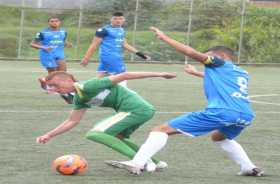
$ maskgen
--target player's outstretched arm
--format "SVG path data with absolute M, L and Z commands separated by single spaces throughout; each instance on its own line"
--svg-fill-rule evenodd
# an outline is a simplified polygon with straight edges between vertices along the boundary
M 165 42 L 176 49 L 178 51 L 191 58 L 195 60 L 203 63 L 203 62 L 207 60 L 208 56 L 208 55 L 205 54 L 198 51 L 187 45 L 185 45 L 171 38 L 162 32 L 162 31 L 155 27 L 150 27 L 150 30 L 154 32 L 156 32 L 155 33 L 157 37 Z
M 84 57 L 80 63 L 83 67 L 84 66 L 88 65 L 90 59 L 95 51 L 99 46 L 103 39 L 99 37 L 94 37 L 94 38 L 86 53 Z
M 78 110 L 73 110 L 69 116 L 65 121 L 55 128 L 47 133 L 41 136 L 37 137 L 36 142 L 39 143 L 44 144 L 48 142 L 49 140 L 58 135 L 68 131 L 78 124 L 82 118 L 87 109 L 82 109 Z
M 196 69 L 193 65 L 187 64 L 186 66 L 185 64 L 184 70 L 186 73 L 199 77 L 203 78 L 204 76 L 204 72 L 201 72 Z
M 146 78 L 160 77 L 162 78 L 171 79 L 176 77 L 176 74 L 164 72 L 125 72 L 123 73 L 109 76 L 109 79 L 115 84 L 116 84 L 125 80 L 141 79 Z

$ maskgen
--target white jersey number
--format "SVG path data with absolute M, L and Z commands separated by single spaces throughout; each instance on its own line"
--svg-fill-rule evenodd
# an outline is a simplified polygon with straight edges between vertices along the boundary
M 239 90 L 241 91 L 237 92 L 235 92 L 231 95 L 238 98 L 242 98 L 248 100 L 247 93 L 248 95 L 248 83 L 246 78 L 242 77 L 238 77 L 237 79 L 237 83 L 239 86 Z M 242 95 L 244 94 L 247 96 Z

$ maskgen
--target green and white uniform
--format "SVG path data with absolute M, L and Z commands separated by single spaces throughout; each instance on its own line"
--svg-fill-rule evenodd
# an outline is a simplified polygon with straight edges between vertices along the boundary
M 153 106 L 142 98 L 135 92 L 131 90 L 118 85 L 113 84 L 111 80 L 107 77 L 103 78 L 97 78 L 89 80 L 77 82 L 74 86 L 75 86 L 77 92 L 74 98 L 73 105 L 74 103 L 74 109 L 76 110 L 84 108 L 89 108 L 93 106 L 109 107 L 114 109 L 117 113 L 99 122 L 95 125 L 91 131 L 99 132 L 103 132 L 115 136 L 121 133 L 124 137 L 128 137 L 133 132 L 140 126 L 147 121 L 153 117 L 155 111 Z

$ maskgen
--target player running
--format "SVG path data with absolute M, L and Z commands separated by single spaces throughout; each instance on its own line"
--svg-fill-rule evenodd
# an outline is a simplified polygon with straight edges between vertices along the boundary
M 131 161 L 120 162 L 116 161 L 111 162 L 112 166 L 126 169 L 135 174 L 140 174 L 148 160 L 150 158 L 164 147 L 167 141 L 169 135 L 178 134 L 184 134 L 193 137 L 204 135 L 210 133 L 213 142 L 219 147 L 227 153 L 230 159 L 240 166 L 241 170 L 238 174 L 249 176 L 263 176 L 263 171 L 257 167 L 251 161 L 242 147 L 234 139 L 241 133 L 243 129 L 250 125 L 255 115 L 248 99 L 248 73 L 241 68 L 233 64 L 234 52 L 229 48 L 222 46 L 217 46 L 209 49 L 206 53 L 202 53 L 169 37 L 155 27 L 151 27 L 151 30 L 156 33 L 157 37 L 173 47 L 180 52 L 202 63 L 205 67 L 204 73 L 197 71 L 195 67 L 188 65 L 184 69 L 189 74 L 204 78 L 204 90 L 208 103 L 207 107 L 202 111 L 185 114 L 173 119 L 166 123 L 153 128 L 145 142 Z
M 64 48 L 66 47 L 68 48 L 72 46 L 72 44 L 66 41 L 67 37 L 67 33 L 64 29 L 60 28 L 61 22 L 58 17 L 51 17 L 48 19 L 48 23 L 49 27 L 42 30 L 41 32 L 37 33 L 35 38 L 31 43 L 32 47 L 40 50 L 39 53 L 41 65 L 50 73 L 56 71 L 65 71 L 67 70 L 65 60 Z M 69 94 L 61 94 L 62 98 L 68 103 L 72 103 L 73 95 Z M 47 90 L 45 85 L 43 85 L 44 81 L 40 81 L 41 83 L 41 87 L 45 90 Z M 44 80 L 43 78 L 39 80 Z
M 146 60 L 148 60 L 151 58 L 149 56 L 142 53 L 128 43 L 125 38 L 125 31 L 122 27 L 125 21 L 124 16 L 122 12 L 115 12 L 111 19 L 111 24 L 98 29 L 97 30 L 94 38 L 84 57 L 81 62 L 81 65 L 85 66 L 88 65 L 89 61 L 95 51 L 99 46 L 99 65 L 97 69 L 97 77 L 103 77 L 109 75 L 117 74 L 127 71 L 124 63 L 123 54 L 123 48 L 133 53 Z M 122 81 L 121 85 L 126 86 L 126 81 Z
M 73 92 L 75 92 L 74 101 L 74 108 L 68 118 L 56 128 L 37 138 L 37 142 L 43 144 L 58 135 L 68 131 L 78 124 L 89 107 L 93 106 L 110 107 L 116 111 L 116 114 L 98 122 L 86 135 L 87 139 L 103 144 L 132 159 L 139 147 L 134 142 L 129 139 L 130 135 L 143 124 L 152 118 L 155 111 L 153 106 L 133 91 L 116 84 L 118 83 L 127 80 L 156 77 L 160 77 L 168 79 L 176 77 L 176 75 L 168 73 L 152 72 L 126 72 L 119 74 L 101 78 L 97 78 L 85 81 L 78 82 L 72 75 L 65 72 L 53 72 L 46 77 L 45 80 L 46 84 L 52 92 L 63 94 Z M 156 169 L 167 167 L 167 163 L 154 159 L 150 161 L 146 169 L 153 171 Z

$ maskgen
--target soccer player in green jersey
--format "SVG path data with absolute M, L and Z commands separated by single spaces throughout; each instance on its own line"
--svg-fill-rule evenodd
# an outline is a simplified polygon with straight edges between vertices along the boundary
M 127 72 L 102 78 L 96 78 L 78 82 L 72 74 L 60 71 L 58 72 L 54 72 L 45 77 L 45 83 L 51 91 L 62 94 L 73 92 L 75 92 L 74 101 L 73 99 L 74 108 L 67 119 L 54 129 L 41 136 L 36 139 L 37 143 L 45 144 L 51 139 L 58 135 L 68 131 L 78 124 L 87 110 L 92 106 L 110 107 L 116 111 L 116 114 L 109 117 L 96 123 L 94 127 L 85 135 L 87 139 L 103 144 L 126 156 L 131 159 L 133 158 L 139 148 L 134 142 L 129 139 L 129 136 L 138 128 L 153 117 L 155 110 L 153 106 L 133 91 L 118 85 L 118 83 L 127 80 L 156 77 L 160 77 L 168 79 L 176 77 L 176 75 L 174 74 L 162 72 Z M 162 168 L 167 166 L 167 164 L 156 159 L 152 159 L 145 170 L 149 171 L 153 171 L 158 168 Z

